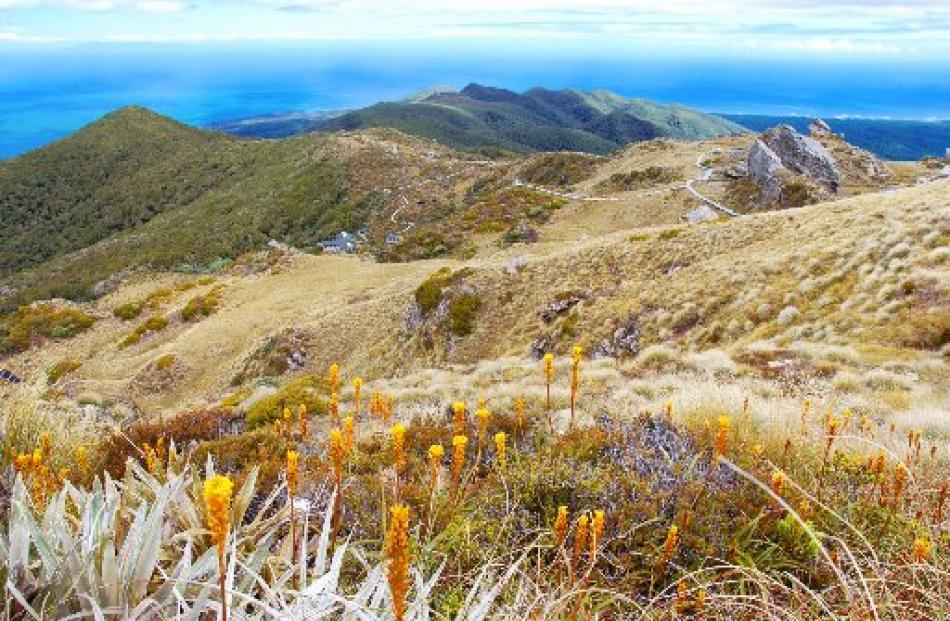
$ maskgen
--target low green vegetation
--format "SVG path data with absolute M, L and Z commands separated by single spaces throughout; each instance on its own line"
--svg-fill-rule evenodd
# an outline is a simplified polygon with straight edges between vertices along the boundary
M 82 363 L 78 361 L 70 359 L 64 359 L 52 365 L 47 371 L 47 383 L 52 386 L 57 383 L 59 380 L 81 367 Z
M 120 343 L 121 348 L 127 347 L 138 343 L 145 335 L 162 331 L 169 325 L 169 321 L 161 315 L 157 314 L 153 314 L 136 328 L 133 332 L 126 336 Z
M 61 340 L 70 338 L 90 328 L 97 319 L 80 309 L 71 307 L 61 307 L 48 303 L 39 303 L 28 306 L 23 306 L 0 321 L 0 354 L 7 354 L 28 350 L 38 339 L 48 339 Z
M 617 173 L 612 175 L 606 180 L 598 184 L 596 188 L 598 192 L 608 192 L 629 191 L 647 188 L 657 185 L 667 184 L 683 180 L 682 174 L 677 169 L 655 166 L 650 166 L 644 169 L 634 170 L 624 173 Z
M 323 380 L 312 375 L 308 375 L 290 381 L 282 386 L 277 392 L 259 399 L 248 408 L 245 417 L 246 423 L 249 429 L 256 429 L 282 419 L 285 409 L 290 409 L 292 416 L 296 417 L 299 405 L 305 405 L 309 414 L 323 416 L 327 411 L 327 402 L 324 395 L 325 390 Z

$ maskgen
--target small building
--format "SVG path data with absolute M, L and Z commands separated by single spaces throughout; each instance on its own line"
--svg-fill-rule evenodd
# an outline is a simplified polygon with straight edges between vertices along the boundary
M 391 245 L 397 245 L 403 242 L 403 237 L 400 233 L 389 232 L 386 237 L 386 244 Z
M 353 235 L 346 231 L 341 231 L 336 236 L 329 240 L 318 243 L 324 252 L 333 253 L 351 253 L 355 251 L 359 245 L 358 239 Z

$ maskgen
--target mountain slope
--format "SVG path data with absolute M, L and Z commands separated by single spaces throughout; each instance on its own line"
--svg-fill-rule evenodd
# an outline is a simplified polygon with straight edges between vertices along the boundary
M 220 258 L 232 258 L 244 252 L 261 249 L 271 238 L 307 250 L 343 229 L 356 230 L 375 215 L 387 198 L 380 191 L 419 173 L 412 163 L 435 146 L 402 136 L 377 134 L 352 137 L 310 135 L 279 141 L 249 141 L 190 128 L 140 108 L 127 108 L 112 114 L 57 143 L 0 164 L 0 311 L 10 310 L 23 302 L 49 297 L 88 298 L 95 284 L 127 269 L 142 266 L 201 269 Z
M 535 88 L 521 94 L 509 90 L 471 84 L 459 92 L 438 91 L 430 96 L 405 102 L 383 103 L 336 117 L 318 125 L 322 131 L 349 130 L 370 127 L 387 127 L 434 139 L 457 148 L 493 147 L 521 152 L 544 150 L 571 150 L 605 154 L 616 150 L 627 144 L 660 137 L 700 139 L 718 135 L 745 132 L 744 128 L 720 118 L 677 105 L 663 105 L 641 100 L 629 100 L 605 91 L 585 92 L 570 90 L 557 91 Z

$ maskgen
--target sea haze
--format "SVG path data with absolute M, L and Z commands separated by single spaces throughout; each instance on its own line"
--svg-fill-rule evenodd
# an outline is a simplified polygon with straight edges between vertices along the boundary
M 814 58 L 768 60 L 653 57 L 568 56 L 491 47 L 446 49 L 416 45 L 391 46 L 341 43 L 330 45 L 222 45 L 218 44 L 39 46 L 0 45 L 0 158 L 11 157 L 61 137 L 119 107 L 136 103 L 190 124 L 205 126 L 220 121 L 278 112 L 354 108 L 385 100 L 394 100 L 438 83 L 462 87 L 470 82 L 521 90 L 536 86 L 554 88 L 607 89 L 626 96 L 682 103 L 707 111 L 775 115 L 863 116 L 918 119 L 950 118 L 950 61 L 899 64 L 881 61 L 849 59 L 817 62 Z

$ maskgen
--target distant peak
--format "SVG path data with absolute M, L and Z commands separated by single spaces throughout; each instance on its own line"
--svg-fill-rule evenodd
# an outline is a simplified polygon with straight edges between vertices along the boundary
M 401 101 L 408 103 L 417 103 L 438 95 L 453 94 L 457 94 L 458 90 L 452 86 L 446 85 L 436 85 L 421 90 L 406 97 Z

